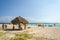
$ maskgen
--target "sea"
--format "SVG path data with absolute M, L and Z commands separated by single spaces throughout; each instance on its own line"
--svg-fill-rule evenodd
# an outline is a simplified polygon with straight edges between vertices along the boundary
M 60 27 L 60 23 L 30 23 L 27 25 L 34 26 L 39 26 L 37 25 L 41 24 L 46 27 L 49 26 L 47 27 L 51 26 L 50 27 L 56 26 L 54 27 Z
M 28 25 L 33 26 L 39 26 L 37 25 L 41 24 L 46 27 L 50 27 L 48 26 L 52 27 L 55 26 L 56 27 L 60 27 L 60 23 L 28 23 Z M 0 23 L 1 24 L 11 24 L 9 23 Z

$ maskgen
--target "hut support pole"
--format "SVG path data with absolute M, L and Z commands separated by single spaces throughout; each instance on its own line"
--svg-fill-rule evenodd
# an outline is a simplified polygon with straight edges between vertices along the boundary
M 13 25 L 13 31 L 14 29 L 14 23 Z
M 26 29 L 26 24 L 24 24 L 24 29 Z

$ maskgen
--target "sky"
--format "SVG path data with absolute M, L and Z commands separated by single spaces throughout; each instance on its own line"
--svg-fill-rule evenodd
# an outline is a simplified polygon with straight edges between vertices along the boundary
M 17 16 L 22 16 L 23 17 L 30 22 L 47 22 L 51 23 L 49 22 L 56 23 L 60 23 L 60 0 L 0 0 L 0 22 L 9 22 L 14 18 Z

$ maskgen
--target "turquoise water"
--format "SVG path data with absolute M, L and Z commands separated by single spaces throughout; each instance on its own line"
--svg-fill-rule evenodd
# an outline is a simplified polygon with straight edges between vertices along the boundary
M 45 26 L 55 26 L 60 27 L 60 23 L 29 23 L 28 25 L 34 26 L 38 26 L 38 24 L 43 24 Z M 0 23 L 3 24 L 5 23 Z M 8 22 L 8 24 L 9 24 L 9 23 Z
M 60 23 L 29 23 L 29 25 L 34 26 L 38 26 L 38 24 L 43 24 L 45 26 L 55 26 L 59 27 L 60 25 Z

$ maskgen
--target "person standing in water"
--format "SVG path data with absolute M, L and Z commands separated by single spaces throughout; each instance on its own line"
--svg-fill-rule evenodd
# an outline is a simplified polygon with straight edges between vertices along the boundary
M 56 26 L 54 23 L 54 28 Z

